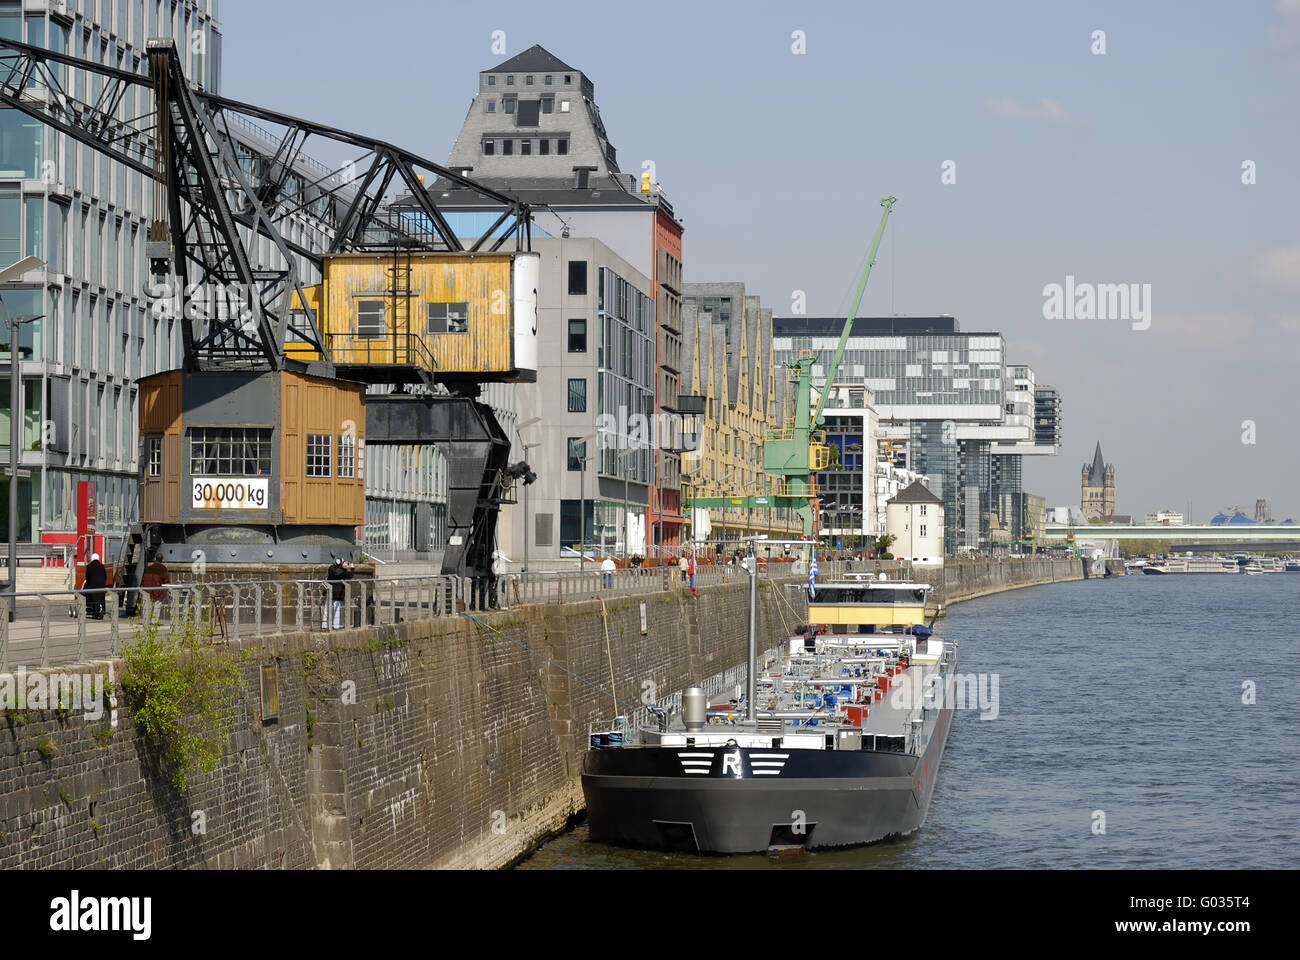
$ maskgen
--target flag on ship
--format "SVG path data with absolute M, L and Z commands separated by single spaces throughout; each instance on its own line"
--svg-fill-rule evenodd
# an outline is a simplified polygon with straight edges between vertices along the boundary
M 815 580 L 818 572 L 817 561 L 814 547 L 811 552 L 811 560 L 809 570 L 809 577 L 808 590 L 810 599 L 815 599 L 816 595 Z

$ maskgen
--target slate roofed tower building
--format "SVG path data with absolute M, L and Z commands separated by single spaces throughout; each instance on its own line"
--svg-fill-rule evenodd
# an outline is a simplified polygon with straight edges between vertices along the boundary
M 534 238 L 555 240 L 546 254 L 562 264 L 587 262 L 594 289 L 603 264 L 611 277 L 639 289 L 639 277 L 648 278 L 652 313 L 646 332 L 650 336 L 649 409 L 618 410 L 624 400 L 593 392 L 592 415 L 608 415 L 624 423 L 630 415 L 643 415 L 661 424 L 674 421 L 682 369 L 682 224 L 655 179 L 622 172 L 595 99 L 591 78 L 536 44 L 479 74 L 477 90 L 445 166 L 531 204 Z M 539 319 L 542 338 L 565 343 L 560 369 L 541 370 L 536 386 L 501 388 L 513 396 L 506 420 L 525 421 L 537 414 L 536 397 L 566 398 L 569 379 L 617 374 L 628 366 L 607 351 L 606 332 L 621 344 L 615 321 L 623 322 L 623 300 L 604 304 L 569 299 L 566 283 L 540 289 Z M 644 542 L 624 545 L 653 555 L 657 546 L 675 548 L 681 538 L 680 452 L 656 435 L 643 512 Z M 483 196 L 442 179 L 428 186 L 453 229 L 487 231 L 500 213 Z M 546 428 L 536 427 L 522 442 L 543 444 L 527 457 L 537 474 L 563 474 L 571 460 L 567 434 L 543 439 Z M 537 542 L 538 524 L 504 513 L 498 540 L 512 555 L 526 553 L 535 558 L 548 557 L 548 545 Z M 648 482 L 636 457 L 601 458 L 593 468 L 597 489 L 621 488 Z M 580 369 L 577 344 L 590 338 L 590 370 Z M 643 386 L 639 372 L 631 385 L 638 396 Z M 599 526 L 598 515 L 582 522 Z M 562 247 L 574 241 L 573 255 Z M 595 422 L 584 432 L 597 433 Z
M 1115 500 L 1114 465 L 1105 463 L 1098 441 L 1092 463 L 1083 465 L 1081 472 L 1081 508 L 1085 517 L 1089 520 L 1105 520 L 1114 516 Z

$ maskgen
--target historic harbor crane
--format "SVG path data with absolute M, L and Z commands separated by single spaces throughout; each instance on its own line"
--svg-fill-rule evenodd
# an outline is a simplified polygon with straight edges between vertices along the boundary
M 538 255 L 530 253 L 529 206 L 392 144 L 215 95 L 187 82 L 172 38 L 147 41 L 147 76 L 0 38 L 0 105 L 20 110 L 143 175 L 154 191 L 147 243 L 153 311 L 180 323 L 183 366 L 140 380 L 141 521 L 131 540 L 137 570 L 156 553 L 171 562 L 189 562 L 200 550 L 209 564 L 321 564 L 336 556 L 353 557 L 364 516 L 365 444 L 444 444 L 449 461 L 448 534 L 444 573 L 488 577 L 499 504 L 505 495 L 509 442 L 489 407 L 477 399 L 480 384 L 536 379 Z M 452 228 L 426 189 L 421 171 L 468 188 L 500 205 L 500 217 L 474 238 Z M 305 157 L 309 139 L 353 155 L 333 170 Z M 303 218 L 327 225 L 332 238 L 323 253 L 300 239 Z M 85 71 L 90 82 L 74 86 L 90 100 L 74 97 L 70 71 Z M 410 196 L 399 211 L 388 205 L 398 189 Z M 254 255 L 259 240 L 270 245 L 270 257 Z M 383 385 L 392 392 L 367 394 L 366 385 Z

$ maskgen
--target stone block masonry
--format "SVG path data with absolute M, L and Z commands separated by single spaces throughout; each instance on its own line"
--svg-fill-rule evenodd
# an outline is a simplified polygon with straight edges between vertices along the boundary
M 224 754 L 212 774 L 191 776 L 188 796 L 178 798 L 130 714 L 121 704 L 106 704 L 99 720 L 71 711 L 8 709 L 0 718 L 0 868 L 305 868 L 503 867 L 527 854 L 583 807 L 579 775 L 589 727 L 672 699 L 691 684 L 737 682 L 747 653 L 748 583 L 739 575 L 732 583 L 701 588 L 697 599 L 682 591 L 489 612 L 480 624 L 462 616 L 327 633 L 305 632 L 248 640 L 241 664 L 242 685 Z M 776 646 L 808 615 L 803 580 L 760 583 L 757 633 L 760 649 Z M 963 568 L 945 588 L 948 599 L 1067 577 L 1064 569 L 1004 565 Z M 259 682 L 263 666 L 274 666 L 279 698 L 277 715 L 263 720 Z M 74 668 L 122 675 L 122 662 L 98 662 Z

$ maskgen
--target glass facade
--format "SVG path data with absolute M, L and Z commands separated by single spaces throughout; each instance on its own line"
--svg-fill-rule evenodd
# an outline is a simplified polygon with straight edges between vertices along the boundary
M 609 269 L 601 266 L 598 271 L 598 310 L 596 323 L 598 338 L 598 392 L 596 412 L 604 417 L 597 436 L 599 476 L 628 480 L 633 483 L 648 484 L 652 481 L 654 460 L 653 437 L 649 432 L 655 416 L 655 305 L 652 299 Z
M 0 108 L 0 267 L 30 255 L 48 262 L 27 284 L 7 285 L 0 293 L 9 314 L 39 314 L 44 318 L 22 326 L 19 341 L 27 431 L 21 465 L 31 476 L 20 480 L 20 495 L 28 508 L 18 530 L 24 540 L 36 539 L 42 531 L 76 530 L 76 482 L 90 479 L 97 483 L 99 531 L 121 537 L 137 517 L 136 379 L 180 364 L 179 330 L 169 321 L 149 321 L 147 262 L 142 249 L 149 210 L 145 178 L 19 111 Z M 174 35 L 186 75 L 208 90 L 219 88 L 220 35 L 216 0 L 71 0 L 24 12 L 18 0 L 0 0 L 0 35 L 128 71 L 144 73 L 145 38 Z M 55 76 L 77 100 L 94 102 L 103 84 L 83 72 L 59 66 Z M 148 108 L 143 91 L 130 90 L 116 106 L 115 118 L 134 122 Z M 6 380 L 11 357 L 6 342 L 0 360 Z

